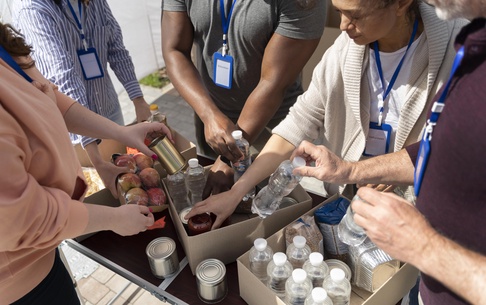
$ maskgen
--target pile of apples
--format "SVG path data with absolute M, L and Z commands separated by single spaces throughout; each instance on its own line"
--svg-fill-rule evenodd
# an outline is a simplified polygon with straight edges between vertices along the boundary
M 135 204 L 147 206 L 160 206 L 166 203 L 166 195 L 161 184 L 161 178 L 158 172 L 154 167 L 154 161 L 146 155 L 140 152 L 133 154 L 119 154 L 112 156 L 113 163 L 117 166 L 126 167 L 130 168 L 130 172 L 122 174 L 118 177 L 118 187 L 120 196 L 120 200 L 124 200 L 126 204 Z

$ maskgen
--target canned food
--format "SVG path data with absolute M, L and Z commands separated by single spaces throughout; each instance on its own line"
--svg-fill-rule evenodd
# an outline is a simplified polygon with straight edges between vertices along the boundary
M 210 231 L 213 224 L 213 222 L 210 214 L 206 213 L 202 213 L 204 214 L 199 214 L 191 217 L 188 221 L 188 227 L 189 235 L 193 235 L 192 236 L 196 235 Z
M 188 225 L 188 220 L 184 218 L 186 217 L 185 216 L 191 211 L 192 207 L 187 207 L 183 209 L 182 209 L 179 214 L 180 219 L 183 225 L 186 226 Z
M 183 169 L 186 165 L 186 161 L 180 153 L 174 146 L 170 140 L 170 139 L 163 135 L 153 140 L 148 146 L 158 157 L 158 159 L 161 164 L 167 172 L 167 173 L 171 175 Z
M 198 264 L 196 268 L 196 274 L 198 294 L 199 297 L 203 302 L 211 304 L 220 302 L 226 297 L 228 290 L 226 279 L 226 269 L 224 264 L 220 260 L 214 259 L 207 259 Z
M 176 245 L 174 240 L 168 237 L 161 237 L 155 239 L 148 244 L 146 248 L 146 252 L 151 269 L 151 270 L 155 277 L 163 279 L 167 277 L 176 273 L 179 269 L 179 261 L 176 250 Z

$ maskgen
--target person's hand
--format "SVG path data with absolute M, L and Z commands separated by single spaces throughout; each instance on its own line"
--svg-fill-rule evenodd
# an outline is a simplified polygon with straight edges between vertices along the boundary
M 292 154 L 291 159 L 297 156 L 299 156 L 305 159 L 307 166 L 299 167 L 293 170 L 295 175 L 314 177 L 322 181 L 338 183 L 345 182 L 349 176 L 351 169 L 351 164 L 337 156 L 324 146 L 321 145 L 317 146 L 307 141 L 302 141 L 302 143 L 296 148 Z M 313 162 L 315 162 L 315 167 L 308 165 Z
M 191 210 L 185 217 L 186 220 L 193 216 L 200 214 L 209 212 L 215 214 L 216 218 L 213 223 L 212 229 L 219 228 L 226 219 L 231 216 L 234 211 L 241 200 L 242 199 L 233 195 L 230 191 L 211 196 L 204 200 L 196 204 Z
M 151 115 L 150 108 L 149 104 L 147 103 L 143 97 L 138 97 L 133 100 L 133 104 L 134 104 L 137 122 L 141 122 L 145 121 L 149 119 Z
M 357 186 L 358 188 L 365 187 L 371 188 L 376 190 L 380 192 L 393 192 L 397 187 L 396 185 L 382 184 L 357 184 Z
M 234 183 L 234 170 L 225 163 L 218 158 L 215 162 L 211 167 L 208 174 L 207 179 L 206 185 L 203 194 L 203 199 L 208 198 L 211 194 L 213 195 L 221 193 L 229 190 Z
M 204 121 L 204 130 L 205 138 L 207 143 L 218 155 L 222 155 L 231 161 L 236 161 L 243 156 L 241 152 L 238 148 L 234 139 L 231 134 L 236 128 L 235 124 L 225 116 L 218 116 L 220 117 L 215 117 L 215 119 L 208 123 Z
M 144 142 L 145 138 L 156 138 L 157 135 L 166 135 L 174 143 L 173 138 L 169 129 L 165 124 L 157 122 L 150 123 L 146 122 L 142 122 L 144 123 L 139 123 L 128 126 L 124 126 L 121 132 L 120 137 L 120 141 L 130 147 L 135 148 L 146 155 L 155 158 L 154 152 L 150 150 Z
M 370 188 L 360 188 L 356 194 L 363 200 L 355 200 L 352 204 L 352 208 L 355 214 L 354 219 L 357 224 L 364 228 L 369 238 L 381 249 L 394 258 L 404 262 L 409 262 L 422 254 L 429 245 L 429 239 L 437 233 L 430 225 L 423 215 L 410 203 L 404 199 L 394 194 L 379 192 Z
M 144 231 L 150 226 L 154 224 L 154 216 L 150 211 L 148 207 L 139 205 L 131 204 L 126 204 L 115 209 L 114 213 L 116 217 L 114 217 L 110 220 L 112 221 L 111 225 L 112 231 L 120 235 L 125 236 L 134 235 Z
M 127 173 L 131 170 L 127 167 L 121 167 L 117 166 L 110 162 L 104 161 L 96 164 L 96 169 L 99 175 L 105 186 L 111 193 L 113 197 L 118 199 L 117 184 L 117 179 L 120 174 Z

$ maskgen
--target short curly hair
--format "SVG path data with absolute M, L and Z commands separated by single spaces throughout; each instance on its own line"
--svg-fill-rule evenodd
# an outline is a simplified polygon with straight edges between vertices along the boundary
M 19 32 L 9 24 L 4 24 L 0 22 L 0 44 L 10 55 L 14 57 L 29 56 L 32 50 L 31 46 L 27 45 L 21 33 Z M 34 64 L 33 60 L 25 64 L 21 64 L 21 68 L 31 68 Z

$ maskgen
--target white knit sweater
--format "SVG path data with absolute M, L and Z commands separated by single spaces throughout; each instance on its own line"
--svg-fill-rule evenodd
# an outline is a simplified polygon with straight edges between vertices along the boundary
M 313 72 L 312 80 L 308 90 L 299 97 L 287 116 L 273 131 L 297 147 L 302 140 L 317 141 L 346 160 L 357 161 L 362 157 L 369 128 L 370 117 L 369 74 L 369 47 L 355 44 L 344 31 L 325 53 Z M 420 140 L 422 130 L 425 125 L 427 111 L 436 93 L 447 80 L 455 54 L 454 40 L 459 30 L 466 24 L 468 20 L 443 21 L 437 17 L 433 7 L 421 2 L 420 11 L 424 26 L 424 35 L 415 52 L 408 83 L 406 100 L 401 110 L 395 142 L 394 151 L 398 151 L 404 147 Z M 333 185 L 324 182 L 324 188 L 329 195 L 343 191 L 345 185 Z

